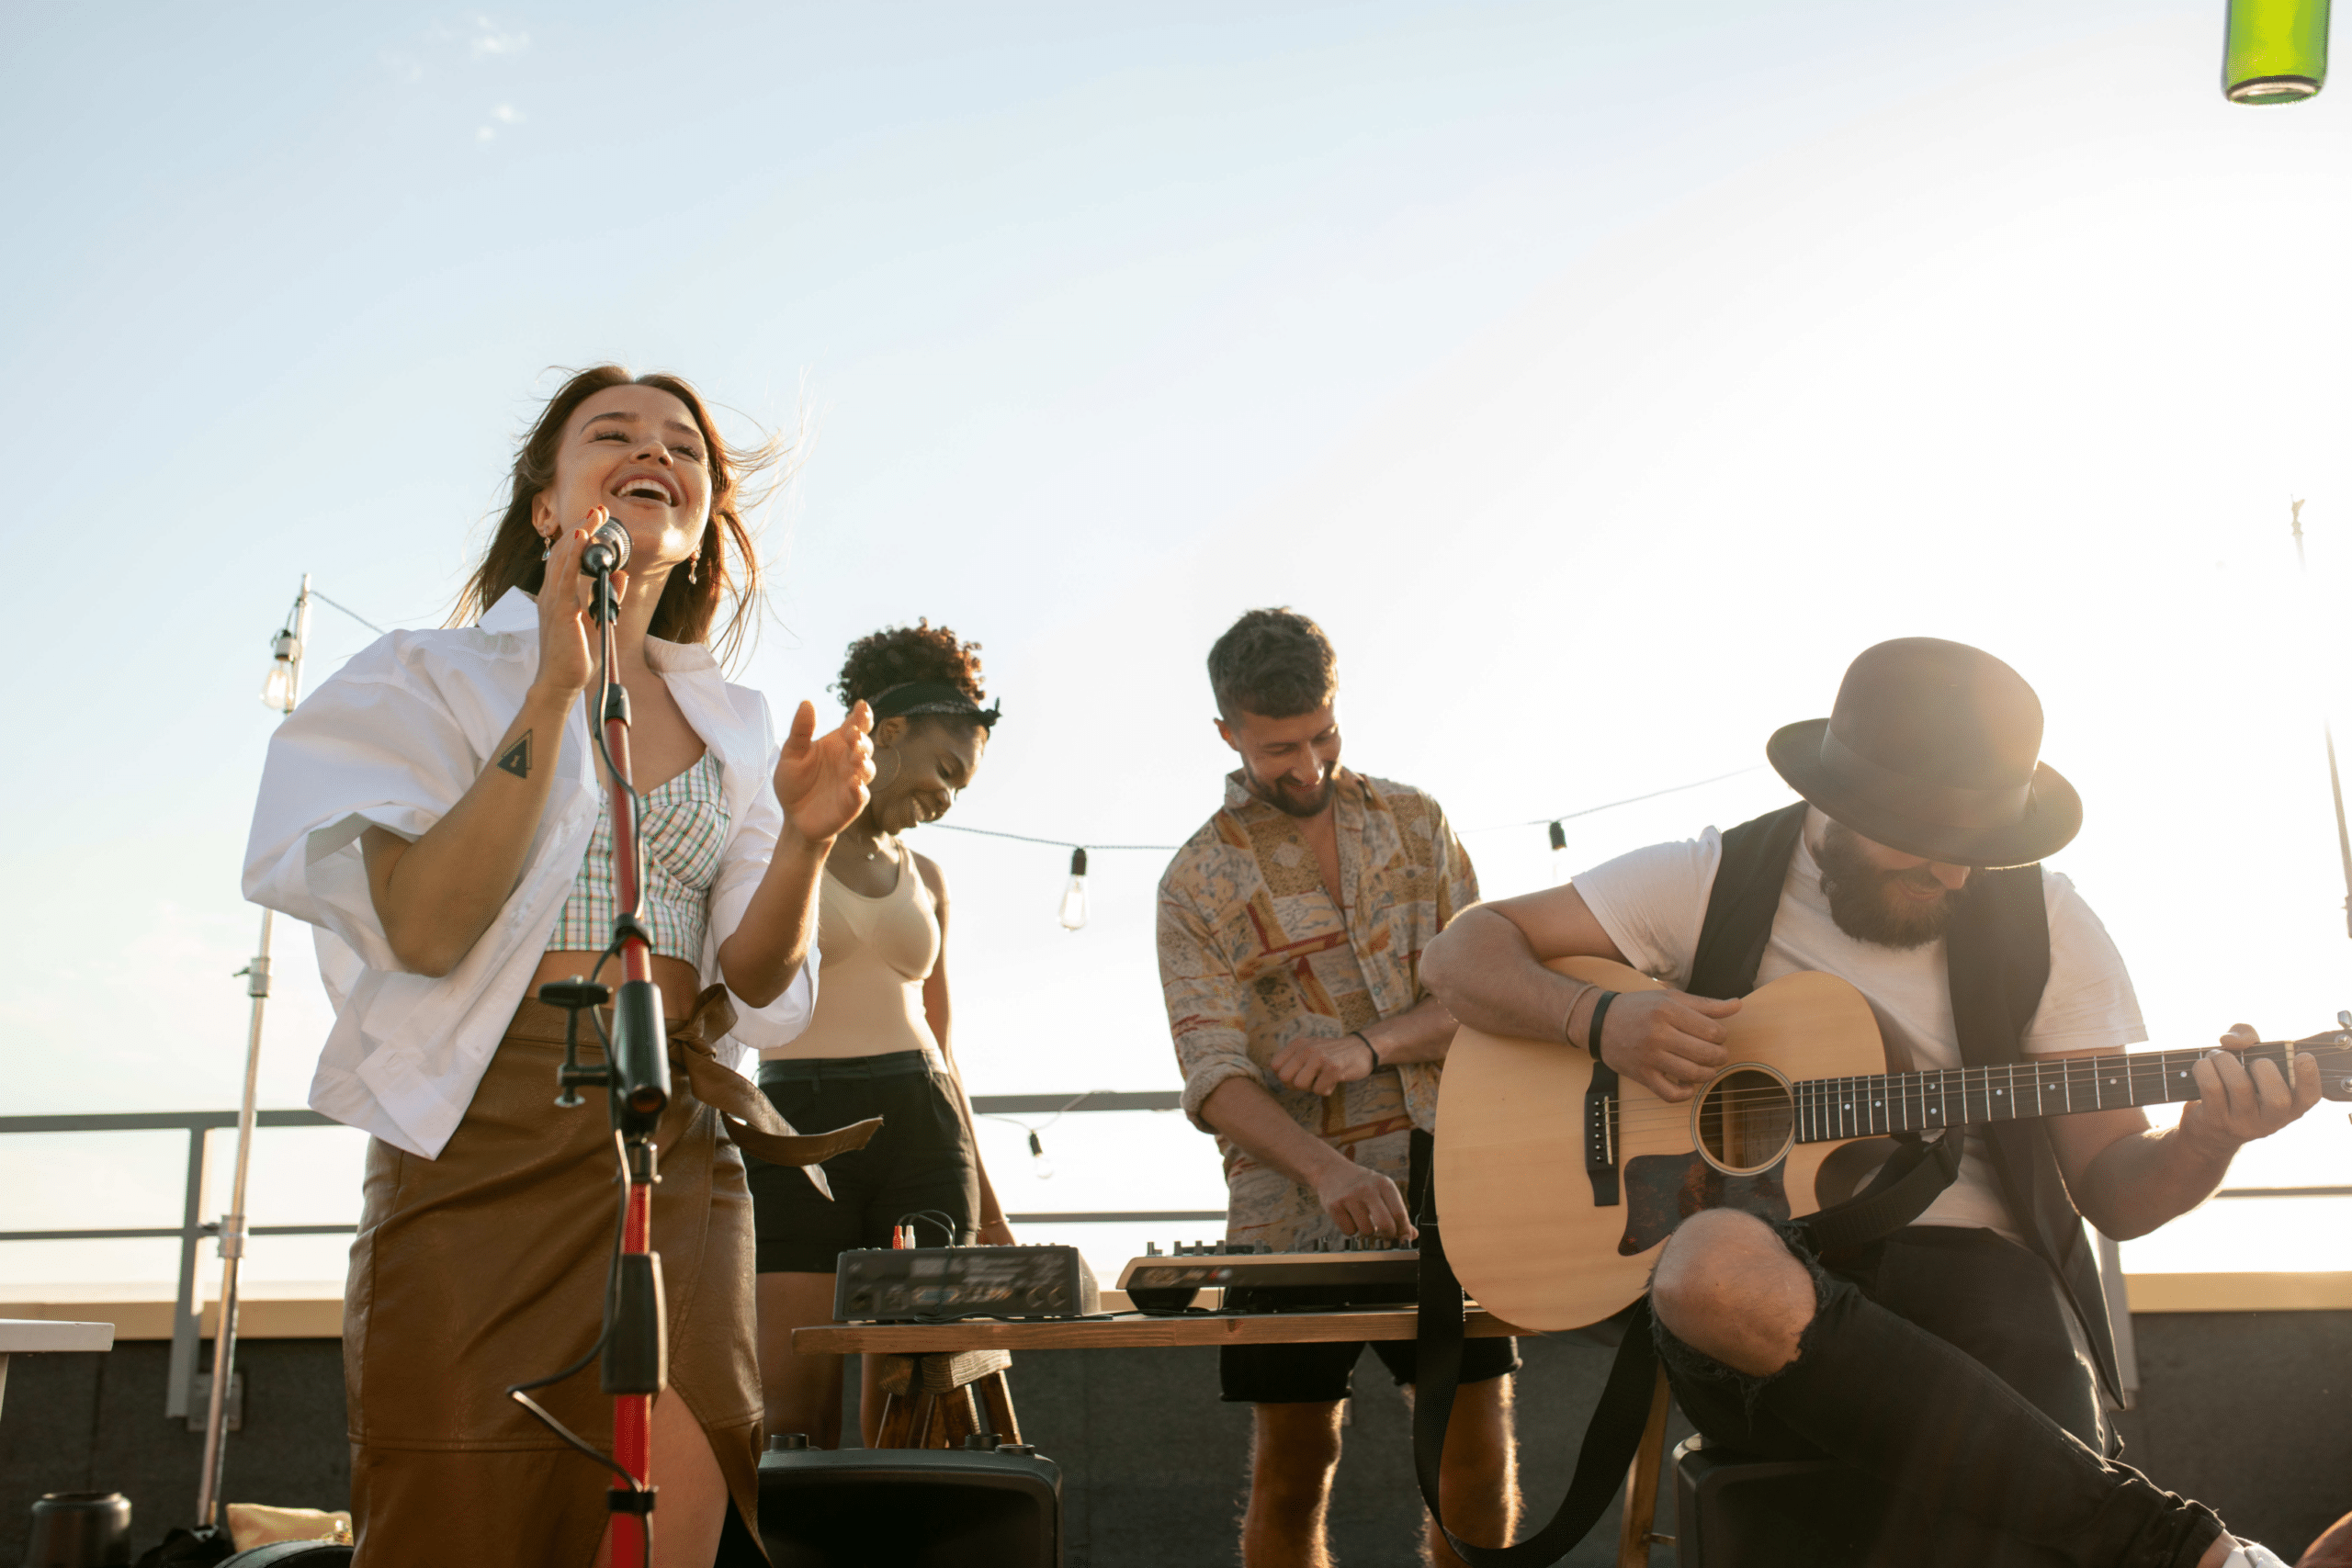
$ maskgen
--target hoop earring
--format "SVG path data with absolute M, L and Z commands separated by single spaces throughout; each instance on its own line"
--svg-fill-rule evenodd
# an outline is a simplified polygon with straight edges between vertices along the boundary
M 898 746 L 894 744 L 887 749 L 887 753 L 893 764 L 890 773 L 887 778 L 878 775 L 869 785 L 869 791 L 877 791 L 894 781 L 902 768 L 903 759 Z

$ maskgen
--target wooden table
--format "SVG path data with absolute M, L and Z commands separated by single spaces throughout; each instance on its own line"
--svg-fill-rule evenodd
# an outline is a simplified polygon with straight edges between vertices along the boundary
M 991 1430 L 1009 1442 L 1022 1441 L 1003 1374 L 1015 1349 L 1147 1348 L 1223 1345 L 1412 1340 L 1417 1335 L 1419 1314 L 1408 1307 L 1323 1313 L 1154 1315 L 1128 1313 L 1101 1318 L 1032 1322 L 967 1320 L 933 1324 L 834 1324 L 802 1327 L 792 1334 L 795 1350 L 818 1354 L 867 1353 L 886 1357 L 880 1374 L 885 1399 L 876 1447 L 953 1447 L 965 1436 Z M 1621 1527 L 1620 1568 L 1647 1564 L 1650 1543 L 1668 1540 L 1652 1533 L 1668 1397 L 1661 1371 L 1644 1439 L 1630 1472 Z M 1465 1313 L 1465 1337 L 1512 1337 L 1527 1332 L 1474 1306 Z
M 1363 1312 L 1190 1312 L 1182 1316 L 1151 1316 L 1139 1312 L 1027 1324 L 994 1319 L 960 1319 L 950 1324 L 820 1324 L 793 1331 L 793 1349 L 822 1357 L 860 1352 L 882 1358 L 882 1407 L 874 1448 L 950 1448 L 973 1433 L 994 1432 L 1010 1443 L 1021 1442 L 1021 1427 L 1003 1373 L 1016 1349 L 1158 1349 L 1173 1345 L 1315 1345 L 1325 1340 L 1411 1340 L 1419 1317 L 1405 1306 Z M 1473 1306 L 1462 1329 L 1469 1337 L 1496 1337 L 1527 1332 Z
M 792 1337 L 796 1351 L 824 1354 L 860 1352 L 918 1355 L 980 1349 L 1118 1348 L 1414 1339 L 1418 1314 L 1408 1307 L 1320 1313 L 1194 1314 L 1164 1316 L 1128 1313 L 1096 1318 L 1027 1322 L 978 1319 L 933 1324 L 832 1324 L 799 1328 Z M 1465 1314 L 1465 1336 L 1472 1337 L 1511 1337 L 1528 1332 L 1473 1307 Z
M 1013 1349 L 1155 1348 L 1362 1340 L 1405 1340 L 1414 1338 L 1418 1315 L 1408 1309 L 1298 1314 L 1193 1314 L 1159 1316 L 1129 1312 L 1097 1318 L 1028 1322 L 974 1319 L 933 1324 L 836 1324 L 799 1328 L 792 1336 L 796 1350 L 816 1354 L 868 1353 L 883 1358 L 878 1372 L 885 1403 L 877 1421 L 877 1447 L 948 1448 L 970 1435 L 992 1431 L 1010 1443 L 1023 1440 L 1004 1375 Z M 1464 1332 L 1473 1337 L 1500 1337 L 1523 1332 L 1473 1309 Z

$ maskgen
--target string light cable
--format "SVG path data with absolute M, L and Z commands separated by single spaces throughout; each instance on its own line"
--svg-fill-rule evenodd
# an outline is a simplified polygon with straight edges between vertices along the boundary
M 1116 852 L 1172 852 L 1183 846 L 1173 844 L 1132 844 L 1080 843 L 1055 839 L 1013 833 L 940 821 L 924 824 L 933 829 L 1001 839 L 1063 849 Z
M 1026 1133 L 1029 1150 L 1036 1164 L 1032 1172 L 1040 1179 L 1051 1179 L 1056 1173 L 1042 1145 L 1042 1132 L 1050 1129 L 1066 1114 L 1086 1100 L 1099 1094 L 1118 1092 L 1106 1088 L 1095 1088 L 1080 1093 L 1057 1108 L 1041 1125 L 1033 1125 L 1018 1117 L 1001 1113 L 977 1113 L 983 1118 L 1005 1122 L 1020 1127 Z
M 1057 911 L 1060 925 L 1073 932 L 1087 923 L 1089 912 L 1086 887 L 1090 852 L 1174 852 L 1183 846 L 1172 844 L 1082 842 L 946 822 L 934 822 L 928 826 L 949 831 L 1070 851 L 1069 874 Z M 1480 834 L 1510 829 L 1544 827 L 1555 866 L 1563 861 L 1567 845 L 1563 823 L 1635 804 L 1696 789 L 1762 771 L 1763 763 L 1751 765 L 1615 800 L 1545 817 L 1462 829 L 1464 834 Z M 1043 1159 L 1033 1134 L 1033 1154 Z
M 1515 822 L 1494 824 L 1461 830 L 1469 833 L 1482 833 L 1510 828 L 1538 827 L 1556 828 L 1565 821 L 1597 814 L 1630 805 L 1690 790 L 1761 771 L 1765 765 L 1759 763 L 1640 795 L 1552 816 Z M 1563 848 L 1555 835 L 1552 848 Z
M 386 629 L 316 589 L 311 589 L 311 596 L 341 612 L 379 636 L 388 634 Z
M 1182 846 L 1148 844 L 1080 844 L 1069 841 L 941 822 L 930 824 L 948 830 L 1070 850 L 1069 874 L 1057 909 L 1057 919 L 1066 931 L 1075 931 L 1088 923 L 1089 908 L 1085 882 L 1089 870 L 1089 851 L 1108 852 L 1172 852 Z

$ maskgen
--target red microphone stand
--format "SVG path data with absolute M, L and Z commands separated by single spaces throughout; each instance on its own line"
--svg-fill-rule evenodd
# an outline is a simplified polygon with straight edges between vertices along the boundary
M 541 987 L 542 999 L 572 1010 L 559 1106 L 584 1104 L 576 1086 L 605 1086 L 627 1181 L 619 1250 L 606 1308 L 599 1384 L 615 1401 L 612 1465 L 622 1483 L 608 1489 L 613 1563 L 650 1562 L 655 1487 L 650 1483 L 651 1412 L 654 1399 L 666 1386 L 666 1325 L 659 1258 L 650 1247 L 651 1189 L 658 1178 L 655 1134 L 672 1094 L 662 1001 L 650 972 L 651 938 L 641 919 L 640 826 L 630 771 L 628 697 L 615 671 L 615 624 L 618 611 L 611 574 L 620 562 L 608 548 L 596 559 L 591 613 L 599 627 L 602 673 L 597 727 L 606 773 L 616 908 L 610 951 L 618 953 L 622 969 L 604 1066 L 580 1066 L 575 1055 L 579 1010 L 601 1006 L 608 994 L 592 979 Z

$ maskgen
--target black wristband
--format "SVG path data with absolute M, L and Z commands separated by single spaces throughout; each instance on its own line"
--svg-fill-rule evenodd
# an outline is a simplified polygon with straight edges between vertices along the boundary
M 1364 1044 L 1371 1058 L 1371 1065 L 1367 1072 L 1375 1071 L 1382 1066 L 1376 1048 L 1362 1030 L 1354 1030 L 1343 1038 L 1355 1038 Z
M 1619 994 L 1603 988 L 1597 997 L 1588 1027 L 1588 1053 L 1596 1063 L 1601 1060 L 1601 1032 L 1603 1021 L 1611 1003 Z

